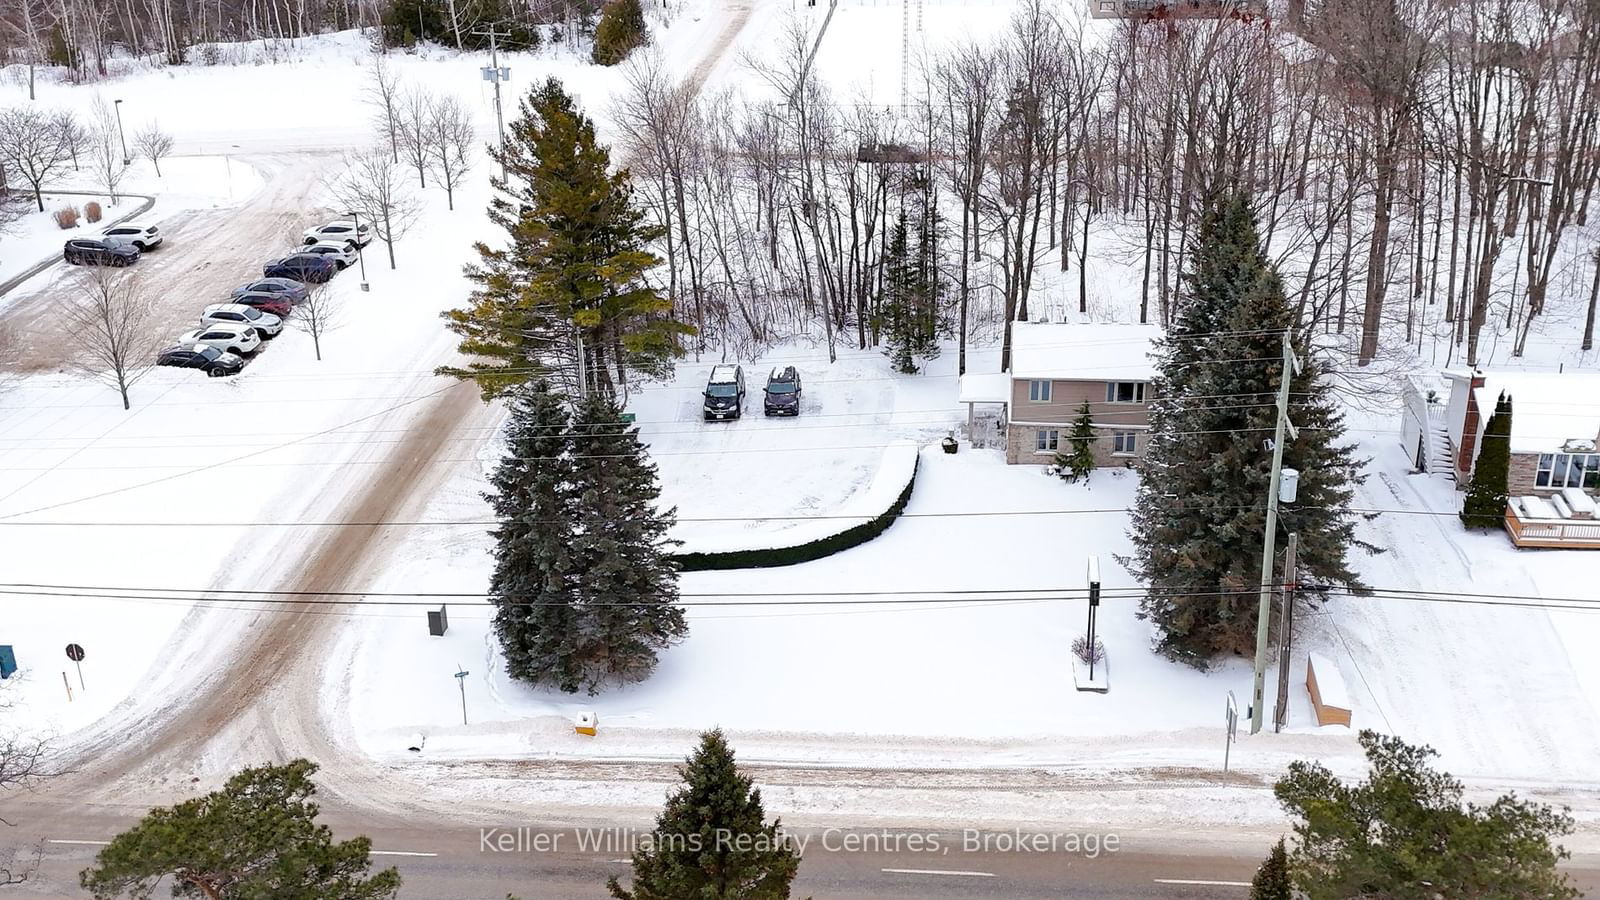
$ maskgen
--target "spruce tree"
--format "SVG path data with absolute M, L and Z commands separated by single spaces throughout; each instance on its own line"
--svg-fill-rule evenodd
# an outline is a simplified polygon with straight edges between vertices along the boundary
M 1561 900 L 1582 896 L 1556 866 L 1571 855 L 1553 840 L 1572 831 L 1574 822 L 1568 813 L 1506 795 L 1486 804 L 1465 802 L 1463 785 L 1447 773 L 1434 771 L 1429 762 L 1435 754 L 1430 748 L 1409 745 L 1399 739 L 1364 731 L 1358 736 L 1371 768 L 1366 780 L 1347 785 L 1318 762 L 1295 761 L 1273 791 L 1295 822 L 1296 845 L 1288 861 L 1295 888 L 1310 900 L 1343 900 L 1357 896 L 1427 900 L 1434 898 L 1535 898 Z
M 505 168 L 506 178 L 491 180 L 497 192 L 488 212 L 491 221 L 507 231 L 507 246 L 476 245 L 480 262 L 467 267 L 467 277 L 478 285 L 468 307 L 445 312 L 448 327 L 462 337 L 460 352 L 476 360 L 464 367 L 443 367 L 441 373 L 475 380 L 487 400 L 539 374 L 560 372 L 566 384 L 577 390 L 573 353 L 581 345 L 587 386 L 611 394 L 630 369 L 651 375 L 665 375 L 681 350 L 678 339 L 693 329 L 671 319 L 671 303 L 644 276 L 661 261 L 648 247 L 662 231 L 645 223 L 626 170 L 610 172 L 609 149 L 598 143 L 592 121 L 581 113 L 554 77 L 522 98 L 519 117 L 508 126 L 504 150 L 490 148 L 490 156 Z
M 595 391 L 577 404 L 572 430 L 574 499 L 570 551 L 579 573 L 576 584 L 577 602 L 585 608 L 587 625 L 574 638 L 584 686 L 592 694 L 605 681 L 631 682 L 645 679 L 655 668 L 658 651 L 679 641 L 688 633 L 683 611 L 678 605 L 677 568 L 668 551 L 673 542 L 666 537 L 674 519 L 674 511 L 657 509 L 660 489 L 655 466 L 647 457 L 636 428 L 621 423 L 621 411 L 611 399 Z
M 1472 478 L 1465 496 L 1460 517 L 1466 527 L 1482 529 L 1503 528 L 1508 497 L 1508 487 L 1512 414 L 1512 400 L 1503 392 L 1498 399 L 1495 412 L 1486 425 L 1479 447 L 1479 451 Z
M 779 820 L 767 825 L 759 790 L 736 768 L 734 755 L 719 729 L 703 734 L 698 748 L 680 771 L 685 786 L 670 796 L 656 821 L 655 842 L 634 852 L 632 887 L 624 890 L 615 876 L 607 882 L 611 895 L 618 900 L 784 900 L 800 863 L 800 854 L 782 834 Z
M 1287 852 L 1284 839 L 1280 838 L 1253 878 L 1251 883 L 1250 900 L 1293 900 L 1293 888 L 1288 863 Z
M 172 896 L 218 898 L 222 900 L 382 900 L 396 896 L 402 881 L 393 867 L 370 874 L 370 840 L 362 836 L 335 843 L 327 826 L 316 824 L 315 786 L 309 779 L 318 766 L 300 758 L 287 764 L 248 768 L 229 779 L 221 790 L 166 808 L 152 809 L 143 819 L 108 843 L 80 875 L 80 885 L 98 900 L 127 896 L 149 897 L 164 880 L 170 883 Z
M 891 230 L 883 258 L 883 277 L 878 299 L 874 330 L 880 334 L 885 345 L 884 354 L 889 357 L 895 370 L 904 374 L 915 374 L 919 369 L 917 359 L 926 360 L 938 357 L 938 278 L 930 257 L 934 238 L 927 226 L 919 225 L 914 233 L 903 210 Z
M 598 23 L 595 27 L 592 60 L 599 65 L 610 66 L 620 63 L 636 48 L 648 45 L 649 35 L 640 0 L 610 0 L 603 9 Z
M 1095 459 L 1093 449 L 1096 437 L 1093 427 L 1089 403 L 1086 399 L 1080 406 L 1065 445 L 1058 452 L 1053 460 L 1064 480 L 1071 482 L 1081 479 L 1087 480 L 1095 467 Z
M 1166 341 L 1159 360 L 1149 442 L 1133 516 L 1134 567 L 1148 587 L 1140 612 L 1158 625 L 1157 649 L 1169 657 L 1204 668 L 1216 654 L 1254 652 L 1261 558 L 1284 332 L 1293 330 L 1293 315 L 1280 280 L 1260 252 L 1254 223 L 1243 197 L 1234 196 L 1209 213 L 1184 303 L 1199 305 L 1180 314 L 1180 327 Z M 1298 438 L 1285 437 L 1283 466 L 1301 472 L 1297 500 L 1279 507 L 1277 546 L 1282 547 L 1291 531 L 1299 536 L 1298 570 L 1302 584 L 1362 587 L 1345 559 L 1351 545 L 1374 549 L 1357 541 L 1348 502 L 1361 477 L 1353 446 L 1343 441 L 1344 420 L 1328 388 L 1326 368 L 1302 338 L 1294 348 L 1303 369 L 1291 378 L 1289 415 L 1300 431 Z
M 577 608 L 581 560 L 572 552 L 576 499 L 569 418 L 562 400 L 543 379 L 517 387 L 510 392 L 506 455 L 489 479 L 493 490 L 485 495 L 501 525 L 491 533 L 496 543 L 489 595 L 495 606 L 494 626 L 510 676 L 518 680 L 576 691 L 584 683 L 583 670 L 572 643 L 581 626 L 582 611 Z

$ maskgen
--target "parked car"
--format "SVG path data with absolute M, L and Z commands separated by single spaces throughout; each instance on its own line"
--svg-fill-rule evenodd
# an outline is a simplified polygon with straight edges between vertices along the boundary
M 287 278 L 306 283 L 324 283 L 331 279 L 338 270 L 336 263 L 330 259 L 316 254 L 294 253 L 287 256 L 272 260 L 263 266 L 263 277 L 274 278 Z
M 73 239 L 66 242 L 63 252 L 64 261 L 72 264 L 126 266 L 138 260 L 141 254 L 138 248 L 128 245 L 119 245 L 96 239 Z
M 298 253 L 319 255 L 333 260 L 341 270 L 357 262 L 357 252 L 353 245 L 342 242 L 326 241 L 305 245 Z
M 177 345 L 164 351 L 158 356 L 157 365 L 201 369 L 209 376 L 216 377 L 235 375 L 243 369 L 244 361 L 240 356 L 204 344 Z
M 204 310 L 201 317 L 202 326 L 213 323 L 224 323 L 244 325 L 254 328 L 264 338 L 276 337 L 283 329 L 282 318 L 275 314 L 261 311 L 255 307 L 234 303 L 208 305 Z
M 308 291 L 304 283 L 288 278 L 263 278 L 234 288 L 230 295 L 234 297 L 239 297 L 247 293 L 257 293 L 281 296 L 294 304 L 303 303 Z
M 293 309 L 293 305 L 284 295 L 263 293 L 247 293 L 232 298 L 232 303 L 252 307 L 264 313 L 269 313 L 282 319 L 288 316 Z
M 252 353 L 261 346 L 261 336 L 252 326 L 234 323 L 208 323 L 203 327 L 187 333 L 179 338 L 179 344 L 202 344 L 212 346 L 224 351 L 240 355 Z
M 719 419 L 736 419 L 741 418 L 745 395 L 745 386 L 741 365 L 719 365 L 713 367 L 704 394 L 704 418 L 708 421 Z
M 347 220 L 337 220 L 306 230 L 303 235 L 305 245 L 325 241 L 334 241 L 364 247 L 372 240 L 373 234 L 371 224 L 363 223 L 358 226 L 355 222 Z
M 802 391 L 801 377 L 794 366 L 773 367 L 769 374 L 764 391 L 764 412 L 766 416 L 778 415 L 799 416 Z
M 161 244 L 164 239 L 157 226 L 126 222 L 104 230 L 99 237 L 100 240 L 113 245 L 126 246 L 130 245 L 142 252 L 147 251 Z

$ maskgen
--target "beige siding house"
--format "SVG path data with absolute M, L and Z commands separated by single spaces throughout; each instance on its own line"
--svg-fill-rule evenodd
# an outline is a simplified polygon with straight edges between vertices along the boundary
M 1093 450 L 1101 466 L 1126 466 L 1144 455 L 1147 441 L 1150 383 L 1155 374 L 1152 345 L 1163 333 L 1156 325 L 1020 323 L 1013 325 L 1012 360 L 1006 402 L 1006 460 L 1012 464 L 1050 464 L 1058 449 L 1065 448 L 1082 404 L 1087 403 L 1096 436 Z

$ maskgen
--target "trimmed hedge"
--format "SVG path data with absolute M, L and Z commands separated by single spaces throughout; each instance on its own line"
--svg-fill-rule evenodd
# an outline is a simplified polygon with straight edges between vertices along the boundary
M 787 566 L 817 560 L 860 545 L 877 537 L 897 519 L 909 501 L 915 484 L 916 466 L 920 464 L 920 454 L 914 464 L 911 477 L 894 502 L 885 512 L 872 519 L 837 533 L 802 544 L 787 547 L 754 549 L 720 552 L 691 552 L 674 554 L 673 558 L 684 572 Z

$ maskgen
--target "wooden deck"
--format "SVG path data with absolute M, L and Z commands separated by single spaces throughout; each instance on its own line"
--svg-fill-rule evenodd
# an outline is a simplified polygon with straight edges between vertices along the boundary
M 1505 527 L 1514 545 L 1520 548 L 1577 549 L 1600 549 L 1600 520 L 1590 519 L 1538 519 L 1526 520 L 1519 518 L 1515 510 L 1508 505 L 1505 514 Z

